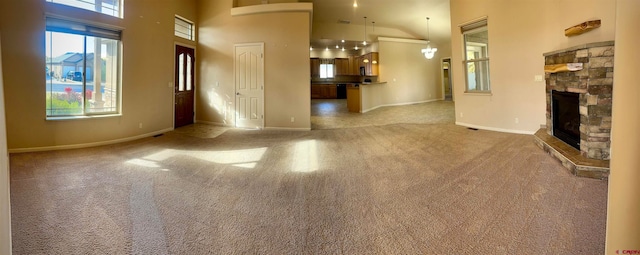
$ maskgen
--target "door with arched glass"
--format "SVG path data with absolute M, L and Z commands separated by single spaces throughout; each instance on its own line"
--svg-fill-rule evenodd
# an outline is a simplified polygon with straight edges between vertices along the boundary
M 178 45 L 176 45 L 175 56 L 175 81 L 174 85 L 175 89 L 175 114 L 174 112 L 175 119 L 174 126 L 175 128 L 187 125 L 192 124 L 194 120 L 194 101 L 195 79 L 194 75 L 195 63 L 194 49 Z

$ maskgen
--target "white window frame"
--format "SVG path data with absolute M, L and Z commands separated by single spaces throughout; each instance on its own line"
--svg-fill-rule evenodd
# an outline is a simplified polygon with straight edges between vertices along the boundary
M 193 41 L 195 41 L 195 23 L 185 18 L 178 15 L 175 15 L 174 24 L 174 35 L 178 37 Z M 184 32 L 179 29 L 180 27 L 184 28 L 187 32 Z
M 124 6 L 123 0 L 46 0 L 46 2 L 64 5 L 72 7 L 91 11 L 119 18 L 123 18 L 124 14 L 123 6 Z M 106 1 L 116 3 L 116 5 L 110 5 L 114 7 L 109 9 L 108 5 L 104 4 Z
M 88 111 L 87 105 L 89 101 L 86 96 L 87 82 L 85 78 L 86 72 L 86 62 L 84 65 L 82 81 L 83 88 L 82 95 L 84 101 L 81 114 L 65 115 L 50 115 L 47 111 L 46 120 L 54 120 L 77 119 L 92 117 L 121 116 L 122 86 L 121 75 L 122 71 L 121 67 L 122 61 L 122 51 L 121 30 L 111 28 L 96 26 L 95 23 L 84 22 L 76 20 L 67 20 L 54 15 L 46 17 L 46 26 L 45 33 L 50 32 L 69 34 L 114 40 L 118 42 L 115 51 L 116 60 L 114 71 L 115 73 L 113 82 L 116 83 L 115 87 L 117 91 L 114 93 L 116 97 L 115 102 L 115 107 L 113 111 L 94 112 Z M 87 49 L 85 44 L 82 54 L 85 62 L 86 61 Z M 49 92 L 48 88 L 44 90 Z
M 320 64 L 319 68 L 320 78 L 325 78 L 323 79 L 330 78 L 334 78 L 336 73 L 335 66 L 335 59 L 330 59 L 322 58 L 324 59 L 320 59 Z
M 334 78 L 335 76 L 335 65 L 333 64 L 320 64 L 320 78 Z
M 465 93 L 491 94 L 490 69 L 489 44 L 489 38 L 486 44 L 471 42 L 467 42 L 466 35 L 486 31 L 488 32 L 488 19 L 485 17 L 477 20 L 460 26 L 461 30 L 463 47 L 463 69 L 465 73 Z M 473 63 L 476 68 L 483 64 L 482 72 L 478 72 L 476 69 L 476 73 L 480 75 L 480 80 L 486 80 L 486 84 L 482 84 L 480 89 L 470 89 L 469 72 L 469 64 Z M 470 59 L 468 57 L 468 46 L 479 48 L 479 52 L 482 52 L 485 57 L 482 57 Z

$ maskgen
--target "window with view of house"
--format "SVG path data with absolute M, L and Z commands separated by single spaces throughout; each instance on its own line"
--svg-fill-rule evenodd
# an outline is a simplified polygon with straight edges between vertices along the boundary
M 193 22 L 183 18 L 176 15 L 175 20 L 175 30 L 174 35 L 189 40 L 195 40 L 194 31 L 194 27 Z
M 466 92 L 475 93 L 491 93 L 489 70 L 489 42 L 487 24 L 487 19 L 482 19 L 482 20 L 461 26 L 461 30 L 464 40 L 464 62 L 466 73 Z
M 122 18 L 122 0 L 45 0 L 49 2 L 66 5 L 87 10 L 93 11 L 104 14 L 116 17 Z
M 120 53 L 121 49 L 120 36 L 121 32 L 73 21 L 47 17 L 46 22 L 45 42 L 46 62 L 45 66 L 46 78 L 46 117 L 64 117 L 115 114 L 120 112 Z

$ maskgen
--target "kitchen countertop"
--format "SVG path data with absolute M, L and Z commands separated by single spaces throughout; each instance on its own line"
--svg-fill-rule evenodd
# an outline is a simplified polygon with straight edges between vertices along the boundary
M 381 82 L 331 82 L 311 83 L 311 85 L 335 85 L 339 84 L 354 85 L 372 85 L 383 84 L 387 84 L 386 80 Z
M 364 85 L 372 85 L 381 84 L 385 84 L 388 82 L 382 81 L 380 82 L 363 82 L 359 84 Z
M 387 84 L 387 82 L 365 82 L 361 83 L 347 83 L 348 85 L 348 87 L 358 87 L 363 85 L 366 86 L 372 85 Z
M 334 82 L 326 81 L 319 81 L 315 82 L 311 82 L 312 85 L 319 84 L 346 84 L 357 83 L 361 83 L 359 82 L 340 82 L 332 81 Z

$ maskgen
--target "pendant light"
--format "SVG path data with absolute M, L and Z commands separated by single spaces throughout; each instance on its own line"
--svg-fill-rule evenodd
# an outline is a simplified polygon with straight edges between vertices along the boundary
M 433 48 L 430 46 L 429 33 L 429 17 L 426 17 L 427 21 L 427 31 L 428 29 L 427 38 L 427 48 L 421 50 L 422 54 L 424 54 L 425 58 L 430 59 L 432 59 L 434 56 L 437 50 L 437 48 Z
M 366 34 L 366 30 L 367 24 L 366 20 L 367 18 L 365 15 L 364 20 L 364 26 L 365 24 L 364 29 L 365 27 L 364 33 L 364 37 L 363 46 L 364 44 L 363 48 L 366 48 L 367 43 L 366 40 L 367 39 Z M 363 62 L 368 64 L 369 60 L 370 59 L 364 58 Z
M 372 24 L 372 31 L 375 32 L 375 21 L 373 21 Z M 377 64 L 377 59 L 376 61 L 375 59 L 371 61 L 373 65 L 374 64 Z
M 366 20 L 367 18 L 365 15 L 364 20 L 364 38 L 363 45 L 366 46 L 367 44 L 367 37 L 366 32 L 367 24 Z

